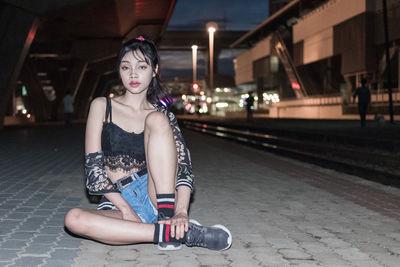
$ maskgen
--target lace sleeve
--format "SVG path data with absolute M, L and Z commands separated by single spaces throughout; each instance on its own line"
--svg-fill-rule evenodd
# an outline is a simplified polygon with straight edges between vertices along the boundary
M 99 152 L 85 154 L 85 168 L 86 186 L 88 190 L 90 195 L 101 195 L 106 193 L 119 192 L 119 191 L 111 181 L 108 177 L 104 169 L 104 156 L 102 151 L 97 151 Z

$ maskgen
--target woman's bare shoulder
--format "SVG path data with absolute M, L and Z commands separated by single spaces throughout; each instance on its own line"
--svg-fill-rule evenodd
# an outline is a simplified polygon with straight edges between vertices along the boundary
M 96 98 L 92 100 L 91 105 L 91 107 L 96 108 L 101 108 L 101 107 L 105 108 L 106 104 L 106 98 L 104 97 L 96 97 Z
M 89 119 L 92 118 L 104 119 L 106 107 L 106 98 L 104 97 L 98 97 L 94 99 L 93 99 L 90 105 L 89 118 Z

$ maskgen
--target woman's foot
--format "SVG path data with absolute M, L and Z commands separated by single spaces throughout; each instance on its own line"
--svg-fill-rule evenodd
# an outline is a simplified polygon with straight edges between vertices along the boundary
M 193 246 L 197 246 L 207 248 L 213 250 L 225 250 L 231 247 L 232 241 L 232 236 L 229 230 L 225 226 L 221 225 L 214 225 L 210 227 L 206 227 L 201 225 L 200 223 L 195 220 L 191 219 L 189 222 L 189 229 L 185 236 L 185 244 L 190 247 Z

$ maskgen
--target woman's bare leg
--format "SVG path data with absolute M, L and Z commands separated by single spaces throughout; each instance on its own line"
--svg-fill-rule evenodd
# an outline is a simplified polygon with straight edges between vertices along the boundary
M 177 165 L 176 147 L 172 131 L 168 118 L 162 112 L 152 112 L 147 116 L 145 124 L 145 148 L 147 164 L 149 175 L 149 194 L 154 204 L 155 194 L 173 194 L 175 191 L 175 180 Z M 153 185 L 155 188 L 155 193 L 152 187 Z
M 108 244 L 119 245 L 146 242 L 153 242 L 154 232 L 155 228 L 154 224 L 142 223 L 124 220 L 122 219 L 122 215 L 119 211 L 107 210 L 94 210 L 78 208 L 73 208 L 65 215 L 65 226 L 72 232 L 78 235 L 90 238 Z

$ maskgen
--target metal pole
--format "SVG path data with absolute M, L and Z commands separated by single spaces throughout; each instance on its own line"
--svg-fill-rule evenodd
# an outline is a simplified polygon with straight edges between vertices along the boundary
M 193 69 L 193 82 L 194 84 L 197 80 L 197 50 L 198 46 L 197 45 L 193 45 L 192 48 L 192 53 Z
M 393 114 L 393 104 L 392 97 L 391 70 L 390 58 L 389 47 L 389 39 L 388 26 L 387 9 L 386 0 L 383 0 L 383 15 L 384 25 L 385 41 L 386 51 L 387 71 L 388 89 L 389 101 L 389 105 L 390 121 L 392 125 L 394 123 Z
M 214 31 L 210 31 L 209 34 L 209 43 L 210 65 L 210 84 L 211 92 L 213 92 L 214 86 L 214 81 L 213 64 L 213 57 L 214 39 Z

